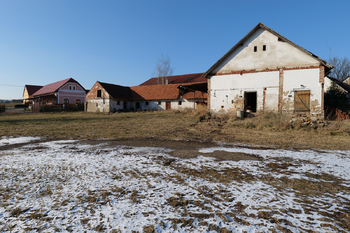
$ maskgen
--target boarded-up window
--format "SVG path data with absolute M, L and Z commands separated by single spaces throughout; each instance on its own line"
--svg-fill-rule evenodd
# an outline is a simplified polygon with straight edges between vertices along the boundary
M 294 102 L 294 111 L 297 113 L 309 113 L 310 111 L 310 91 L 308 90 L 304 90 L 306 91 L 295 91 Z

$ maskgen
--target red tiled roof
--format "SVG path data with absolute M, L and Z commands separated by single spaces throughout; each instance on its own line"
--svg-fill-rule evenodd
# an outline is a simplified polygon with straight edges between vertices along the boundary
M 164 100 L 177 99 L 179 95 L 179 93 L 178 84 L 168 84 L 166 85 L 158 85 L 138 86 L 133 86 L 131 87 L 133 100 Z
M 28 95 L 32 95 L 44 86 L 32 85 L 25 85 L 26 90 L 27 88 Z
M 103 88 L 107 91 L 112 98 L 119 99 L 139 101 L 148 100 L 175 100 L 179 98 L 180 92 L 179 86 L 181 85 L 193 88 L 197 85 L 206 85 L 206 83 L 188 83 L 157 85 L 152 85 L 136 86 L 128 87 L 105 83 L 99 82 Z M 207 93 L 200 91 L 195 91 L 195 98 L 198 99 L 207 98 Z M 191 91 L 183 94 L 183 99 L 193 99 L 194 97 L 192 89 L 185 91 Z
M 179 84 L 192 83 L 203 82 L 207 82 L 207 79 L 203 77 L 202 78 L 203 73 L 195 73 L 193 74 L 189 74 L 172 76 L 168 76 L 164 78 L 156 78 L 158 77 L 152 78 L 150 79 L 141 84 L 140 85 L 140 86 L 151 85 L 159 85 L 164 84 L 166 83 L 165 79 L 168 79 L 168 84 Z
M 72 78 L 67 78 L 69 79 L 62 80 L 54 83 L 48 84 L 43 87 L 34 93 L 33 96 L 37 96 L 40 95 L 53 93 L 57 91 L 58 91 L 58 89 L 68 82 L 73 82 L 77 83 L 81 86 L 77 81 Z
M 184 94 L 182 98 L 185 99 L 191 100 L 194 99 L 207 99 L 207 93 L 199 91 L 195 91 L 195 95 L 194 92 L 188 92 Z

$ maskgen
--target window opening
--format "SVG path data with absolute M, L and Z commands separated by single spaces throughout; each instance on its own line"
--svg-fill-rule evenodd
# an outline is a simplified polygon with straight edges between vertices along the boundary
M 81 100 L 80 99 L 76 99 L 76 104 L 80 104 L 81 102 Z
M 257 46 L 254 46 L 254 52 L 257 52 Z
M 263 45 L 263 51 L 266 51 L 266 45 Z
M 145 105 L 148 106 L 149 104 L 148 100 L 147 102 L 146 100 Z
M 67 98 L 64 99 L 64 104 L 69 104 L 69 99 Z
M 161 105 L 161 101 L 158 101 L 158 105 Z
M 102 90 L 97 90 L 97 97 L 101 97 L 101 93 L 102 95 L 101 91 Z
M 179 100 L 178 105 L 182 105 L 182 101 L 180 101 Z

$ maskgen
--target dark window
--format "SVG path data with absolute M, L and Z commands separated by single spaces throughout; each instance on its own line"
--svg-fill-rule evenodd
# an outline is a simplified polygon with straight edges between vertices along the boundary
M 120 105 L 120 101 L 117 101 L 117 105 Z
M 263 45 L 263 51 L 266 51 L 266 45 Z
M 69 104 L 69 99 L 67 98 L 64 99 L 64 104 Z
M 254 52 L 257 52 L 257 46 L 254 46 Z
M 149 104 L 148 100 L 147 102 L 146 100 L 145 105 L 148 106 Z
M 182 101 L 180 101 L 179 100 L 178 105 L 182 105 Z
M 101 90 L 97 90 L 97 97 L 101 97 Z
M 81 102 L 81 100 L 80 99 L 76 99 L 76 104 L 80 104 Z
M 158 105 L 161 105 L 161 101 L 158 101 Z

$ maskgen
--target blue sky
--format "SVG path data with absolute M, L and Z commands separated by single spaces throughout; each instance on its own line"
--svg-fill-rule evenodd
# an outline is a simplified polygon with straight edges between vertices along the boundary
M 15 99 L 22 98 L 24 84 L 44 85 L 71 77 L 81 83 L 86 89 L 90 89 L 97 80 L 104 82 L 128 86 L 138 85 L 151 77 L 157 60 L 163 54 L 169 56 L 175 75 L 191 73 L 204 72 L 209 68 L 255 26 L 261 22 L 295 43 L 324 59 L 328 59 L 329 54 L 340 57 L 350 57 L 350 19 L 348 13 L 350 1 L 273 1 L 255 1 L 249 0 L 241 1 L 149 0 L 130 0 L 126 1 L 108 0 L 98 1 L 80 0 L 0 0 L 0 99 Z

